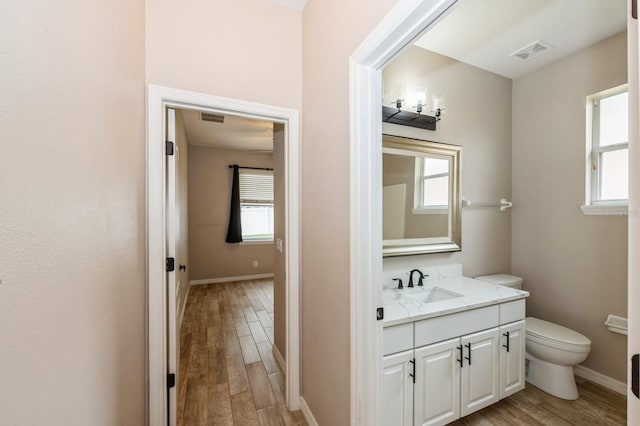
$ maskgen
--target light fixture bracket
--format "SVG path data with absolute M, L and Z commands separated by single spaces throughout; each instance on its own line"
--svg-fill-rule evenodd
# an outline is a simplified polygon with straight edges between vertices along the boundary
M 436 129 L 436 124 L 440 119 L 440 110 L 436 111 L 436 116 L 432 116 L 408 111 L 401 110 L 397 108 L 382 106 L 382 121 L 395 124 L 435 131 Z

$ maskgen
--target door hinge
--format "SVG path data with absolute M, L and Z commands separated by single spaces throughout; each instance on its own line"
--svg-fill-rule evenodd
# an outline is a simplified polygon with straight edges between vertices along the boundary
M 170 141 L 166 141 L 166 155 L 170 155 L 168 156 L 174 155 L 174 143 Z
M 170 389 L 174 387 L 175 387 L 175 373 L 169 373 L 167 376 L 167 388 Z
M 638 11 L 637 0 L 632 0 L 631 3 L 631 12 L 633 20 L 638 18 Z
M 640 399 L 640 354 L 634 354 L 631 359 L 631 389 L 633 393 L 636 397 Z
M 376 318 L 378 321 L 384 319 L 384 308 L 382 307 L 378 307 L 376 310 Z
M 172 257 L 167 257 L 166 260 L 166 270 L 167 272 L 171 272 L 175 270 L 175 259 Z

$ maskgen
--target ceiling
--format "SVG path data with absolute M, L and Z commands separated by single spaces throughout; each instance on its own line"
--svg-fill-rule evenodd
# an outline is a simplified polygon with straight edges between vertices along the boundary
M 414 44 L 418 46 L 512 79 L 519 77 L 622 31 L 626 29 L 626 0 L 464 0 L 448 15 Z M 508 55 L 538 40 L 545 42 L 555 47 L 542 54 L 525 61 Z
M 190 146 L 199 146 L 212 148 L 235 149 L 235 150 L 269 152 L 273 151 L 273 123 L 265 121 L 249 119 L 225 114 L 223 123 L 210 122 L 201 120 L 201 112 L 193 110 L 181 110 L 183 115 L 187 137 Z

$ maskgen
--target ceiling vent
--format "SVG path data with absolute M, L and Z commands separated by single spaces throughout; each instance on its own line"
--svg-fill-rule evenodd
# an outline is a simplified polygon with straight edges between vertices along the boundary
M 213 114 L 209 113 L 202 112 L 200 113 L 201 117 L 201 120 L 204 121 L 219 123 L 224 123 L 224 116 L 222 115 Z
M 538 40 L 510 54 L 509 56 L 519 58 L 525 61 L 527 61 L 544 53 L 554 48 L 555 47 L 543 41 Z

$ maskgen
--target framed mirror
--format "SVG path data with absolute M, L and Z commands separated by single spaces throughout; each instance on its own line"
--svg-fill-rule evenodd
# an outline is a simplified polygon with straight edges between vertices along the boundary
M 383 257 L 443 252 L 461 251 L 461 207 L 460 184 L 462 147 L 440 143 L 388 135 L 383 135 Z

